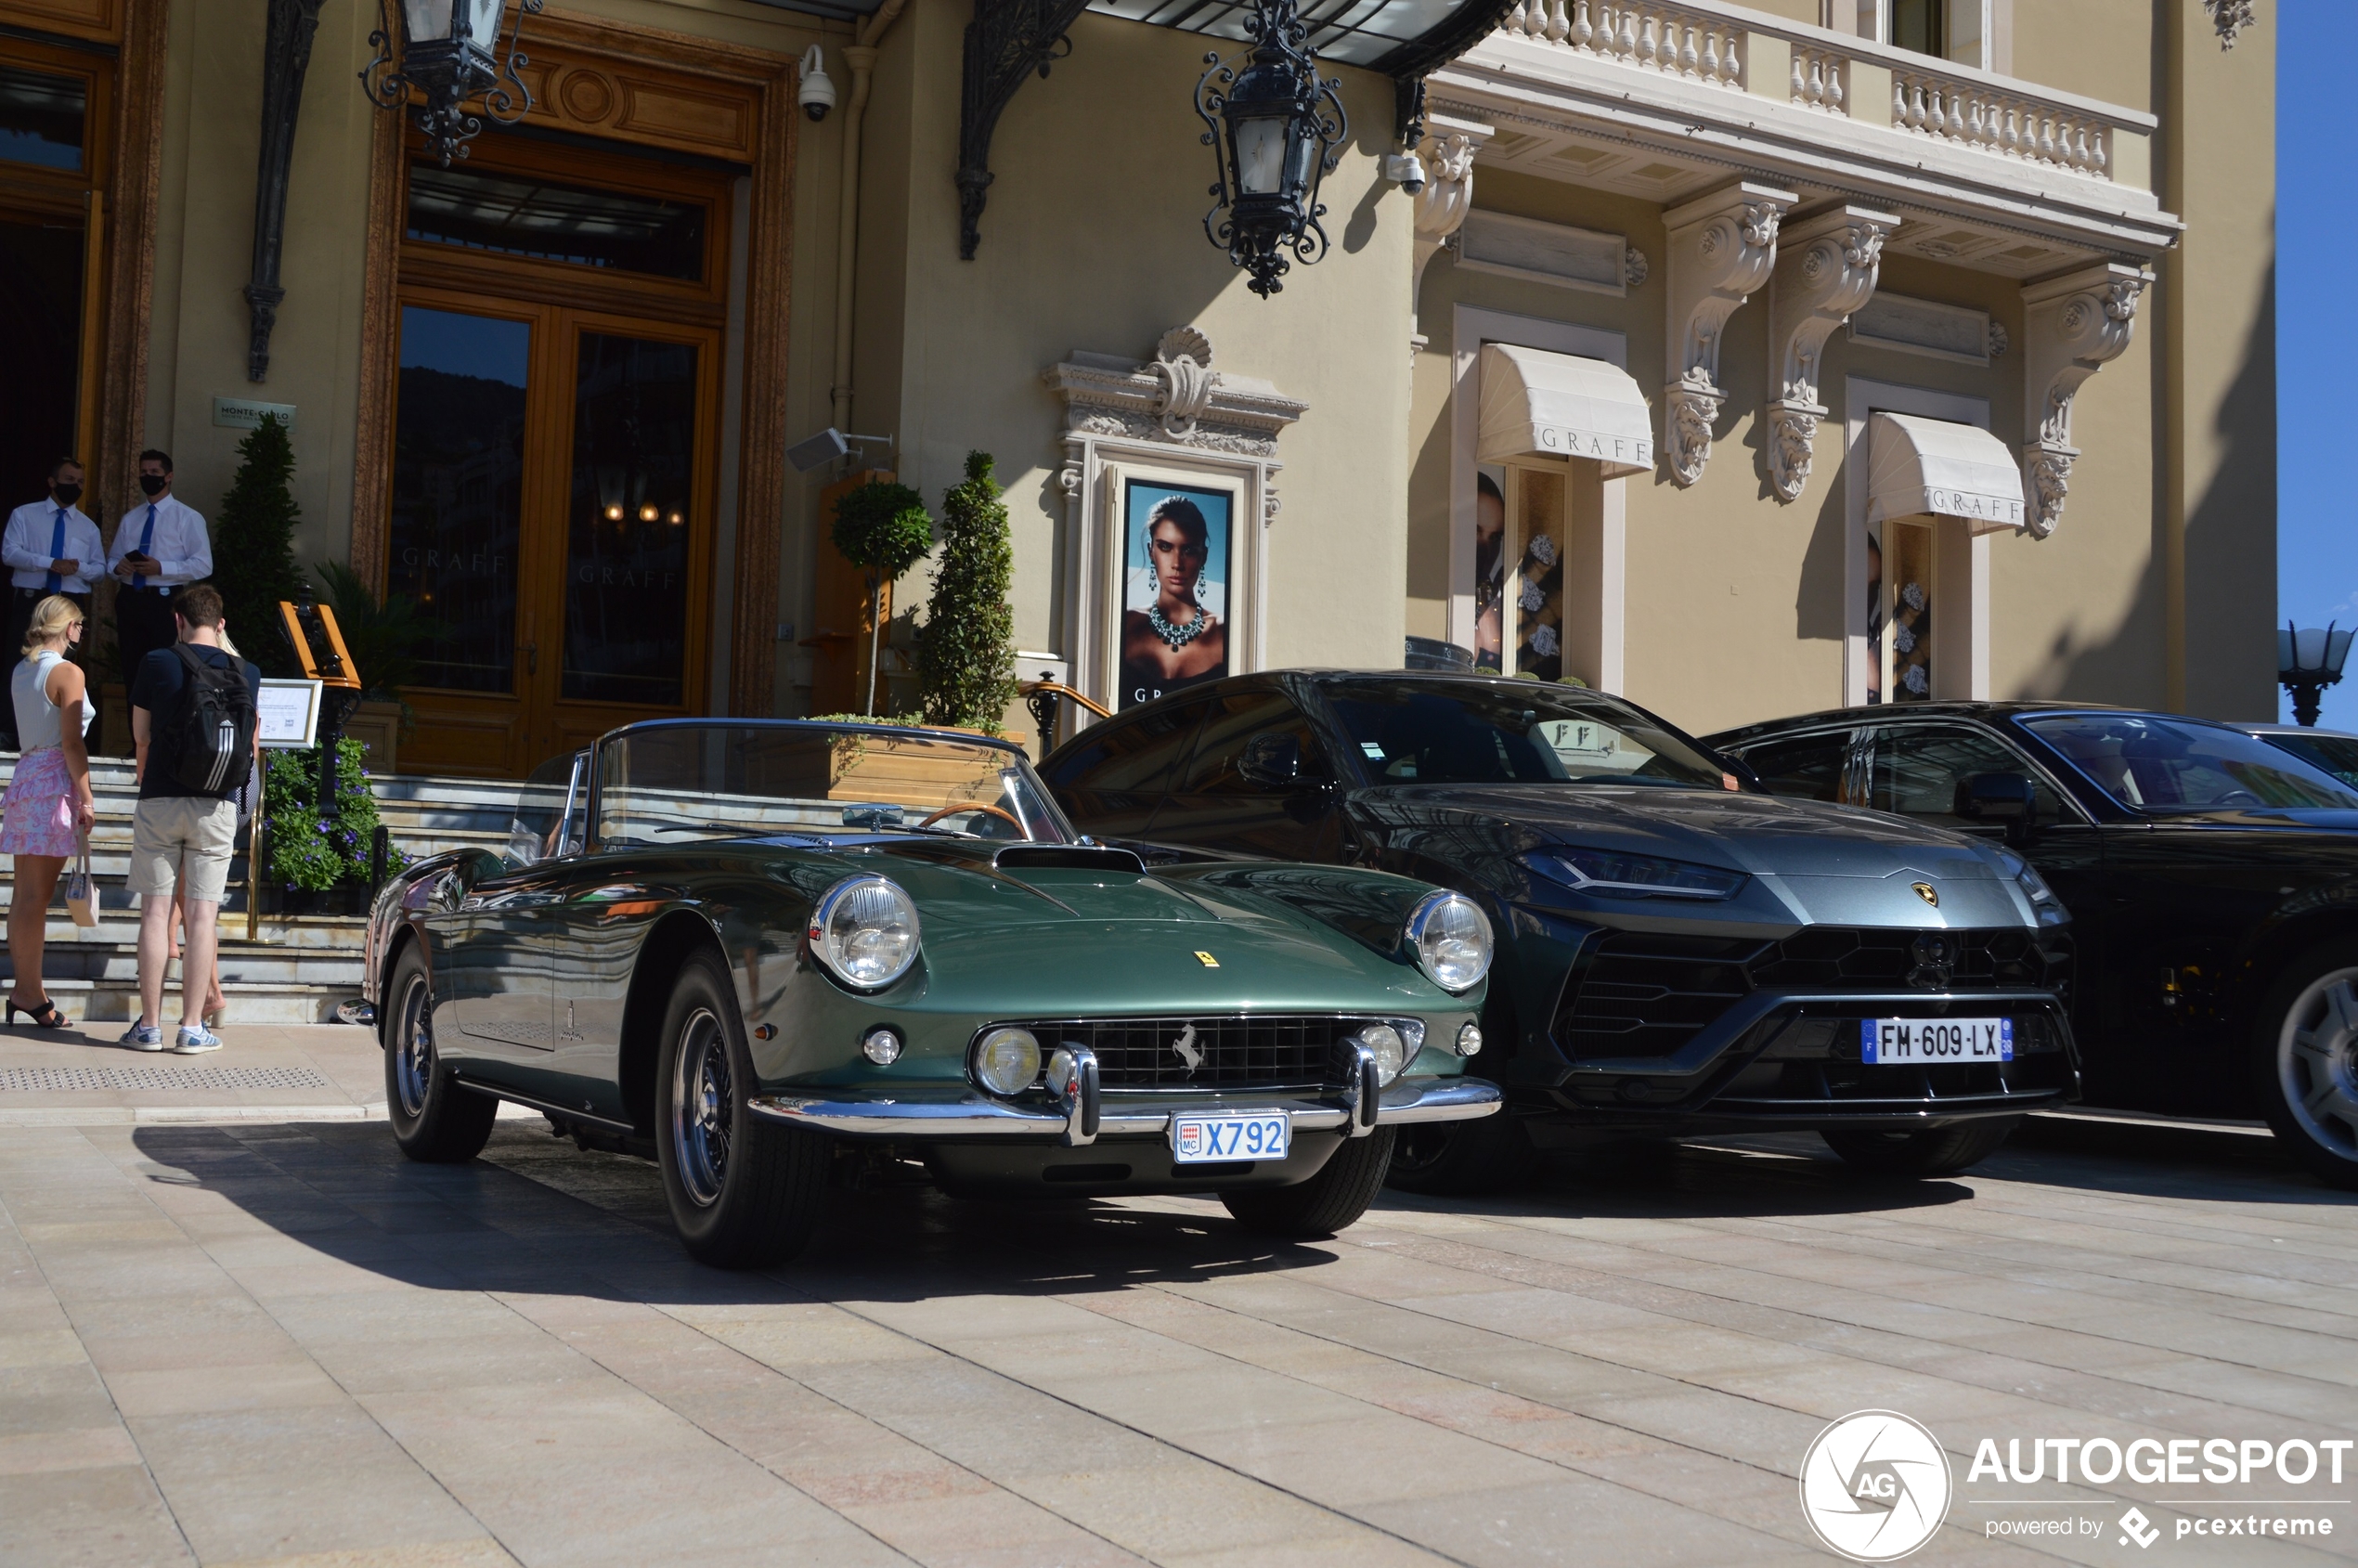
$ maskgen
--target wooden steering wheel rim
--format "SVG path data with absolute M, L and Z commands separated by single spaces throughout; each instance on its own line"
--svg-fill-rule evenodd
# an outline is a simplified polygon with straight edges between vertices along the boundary
M 1019 836 L 1028 836 L 1019 819 L 1004 809 L 979 802 L 965 802 L 946 806 L 921 820 L 920 826 L 931 826 L 944 817 L 966 810 L 979 810 L 1004 820 L 1016 829 Z

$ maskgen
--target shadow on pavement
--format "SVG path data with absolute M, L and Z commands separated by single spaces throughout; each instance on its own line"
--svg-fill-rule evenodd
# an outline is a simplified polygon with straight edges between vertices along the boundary
M 2293 1163 L 2272 1135 L 2215 1126 L 2037 1117 L 2028 1119 L 1977 1173 L 2122 1195 L 2341 1208 L 2358 1206 L 2358 1194 L 2331 1187 Z
M 644 1160 L 577 1149 L 537 1121 L 502 1121 L 480 1160 L 439 1167 L 406 1160 L 381 1122 L 140 1127 L 132 1137 L 154 1181 L 225 1197 L 242 1214 L 339 1261 L 418 1288 L 567 1294 L 672 1304 L 936 1299 L 962 1295 L 1068 1294 L 1317 1266 L 1333 1262 L 1332 1250 L 1276 1242 L 1249 1234 L 1216 1208 L 1192 1203 L 1178 1212 L 1079 1199 L 992 1202 L 950 1199 L 926 1187 L 836 1194 L 838 1208 L 800 1259 L 771 1274 L 732 1274 L 695 1263 L 673 1238 L 658 1170 Z

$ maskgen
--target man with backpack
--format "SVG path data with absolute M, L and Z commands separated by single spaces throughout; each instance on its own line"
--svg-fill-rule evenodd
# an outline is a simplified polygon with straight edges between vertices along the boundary
M 222 649 L 222 596 L 207 583 L 180 588 L 171 598 L 177 641 L 146 654 L 134 674 L 129 698 L 140 782 L 127 887 L 142 900 L 137 961 L 142 1012 L 120 1043 L 143 1052 L 166 1049 L 160 1022 L 175 889 L 184 897 L 187 927 L 183 954 L 183 1018 L 172 1049 L 186 1056 L 218 1050 L 222 1041 L 205 1025 L 202 1007 L 217 949 L 217 916 L 233 855 L 237 819 L 235 796 L 258 763 L 259 670 Z

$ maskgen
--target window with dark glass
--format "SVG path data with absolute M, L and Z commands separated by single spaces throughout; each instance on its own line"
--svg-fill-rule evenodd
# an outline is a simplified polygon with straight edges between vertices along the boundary
M 501 254 L 692 281 L 703 279 L 706 211 L 703 203 L 673 201 L 652 196 L 566 185 L 520 174 L 418 164 L 410 169 L 407 232 L 410 240 Z
M 1211 700 L 1184 777 L 1173 788 L 1180 794 L 1266 796 L 1266 787 L 1244 779 L 1236 767 L 1247 745 L 1262 734 L 1275 734 L 1293 740 L 1298 747 L 1302 782 L 1313 783 L 1331 777 L 1324 752 L 1307 719 L 1281 693 L 1247 692 Z
M 693 513 L 698 350 L 693 345 L 587 331 L 580 334 L 577 369 L 569 541 L 565 571 L 564 698 L 669 706 L 683 701 L 690 532 L 698 524 Z
M 2032 780 L 2037 819 L 2051 823 L 2056 819 L 2057 803 L 2051 790 L 2039 781 L 2032 764 L 2011 747 L 1984 732 L 1962 726 L 1911 725 L 1888 727 L 1878 736 L 1873 754 L 1872 782 L 1869 804 L 1877 810 L 1913 817 L 1947 827 L 1964 828 L 1974 824 L 1953 813 L 1958 787 L 1975 776 L 1996 773 L 2017 774 Z
M 1851 732 L 1840 729 L 1800 737 L 1761 742 L 1732 749 L 1752 769 L 1770 794 L 1791 797 L 1833 802 L 1842 801 L 1845 763 L 1851 748 Z
M 1890 0 L 1890 42 L 1899 48 L 1937 57 L 1946 57 L 1949 41 L 1945 0 Z
M 56 75 L 0 66 L 0 160 L 71 172 L 84 169 L 87 83 L 80 77 Z
M 419 657 L 418 686 L 503 693 L 512 689 L 523 454 L 531 327 L 525 322 L 408 305 L 402 312 L 387 587 L 416 601 L 433 630 Z

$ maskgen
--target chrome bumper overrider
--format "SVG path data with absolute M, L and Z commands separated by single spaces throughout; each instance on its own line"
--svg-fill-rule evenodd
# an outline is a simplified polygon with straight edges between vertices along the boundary
M 1496 1112 L 1501 1102 L 1500 1089 L 1486 1082 L 1458 1077 L 1398 1082 L 1367 1102 L 1350 1091 L 1331 1091 L 1315 1096 L 1237 1095 L 1232 1097 L 1143 1105 L 1134 1101 L 1099 1101 L 1090 1120 L 1073 1111 L 1025 1108 L 973 1095 L 954 1101 L 836 1100 L 784 1095 L 755 1096 L 747 1107 L 758 1115 L 845 1136 L 924 1140 L 975 1136 L 1030 1137 L 1079 1146 L 1107 1136 L 1163 1136 L 1175 1114 L 1286 1111 L 1295 1131 L 1348 1129 L 1355 1135 L 1383 1125 L 1475 1119 Z

